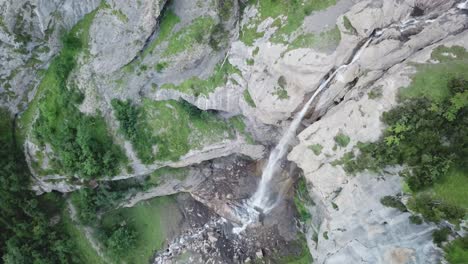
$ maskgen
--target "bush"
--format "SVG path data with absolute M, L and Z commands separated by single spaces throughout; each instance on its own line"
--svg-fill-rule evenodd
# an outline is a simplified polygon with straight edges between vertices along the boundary
M 134 244 L 136 240 L 136 232 L 128 227 L 127 225 L 122 225 L 114 230 L 108 238 L 105 243 L 107 248 L 114 258 L 118 259 L 124 255 L 129 250 L 134 247 Z
M 423 219 L 420 216 L 416 215 L 413 215 L 409 216 L 409 218 L 410 222 L 414 224 L 421 225 L 423 223 Z
M 445 228 L 440 229 L 433 232 L 432 236 L 433 238 L 433 242 L 440 247 L 443 242 L 447 241 L 448 237 L 451 233 L 451 231 L 449 228 L 445 227 Z
M 341 147 L 345 147 L 349 144 L 350 140 L 350 138 L 346 135 L 340 132 L 334 138 L 335 142 Z
M 394 196 L 384 196 L 380 201 L 384 206 L 391 207 L 399 210 L 402 212 L 406 212 L 407 210 L 406 206 L 400 201 L 400 199 Z
M 468 235 L 463 236 L 465 237 L 461 237 L 454 240 L 450 242 L 450 244 L 445 247 L 444 248 L 446 260 L 451 264 L 455 264 L 468 263 Z

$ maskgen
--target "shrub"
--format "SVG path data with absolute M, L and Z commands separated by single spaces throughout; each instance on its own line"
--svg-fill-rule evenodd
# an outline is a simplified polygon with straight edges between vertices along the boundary
M 341 147 L 345 147 L 349 144 L 350 140 L 350 138 L 346 135 L 340 132 L 334 138 L 335 142 Z
M 410 214 L 409 219 L 411 223 L 419 225 L 423 223 L 423 219 L 420 216 L 416 215 L 411 215 Z
M 391 207 L 399 210 L 403 212 L 406 212 L 407 210 L 406 206 L 396 197 L 394 196 L 384 196 L 380 201 L 384 206 Z
M 447 241 L 448 237 L 451 233 L 451 231 L 449 228 L 445 227 L 444 228 L 434 231 L 432 235 L 433 239 L 433 242 L 439 246 L 440 247 L 443 242 Z

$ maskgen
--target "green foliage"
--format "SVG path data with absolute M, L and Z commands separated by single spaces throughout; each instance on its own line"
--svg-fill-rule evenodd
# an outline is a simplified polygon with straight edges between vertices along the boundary
M 372 89 L 372 90 L 368 92 L 368 95 L 369 99 L 377 99 L 382 97 L 383 93 L 383 88 L 382 86 L 378 86 Z
M 245 89 L 243 93 L 244 100 L 246 101 L 248 105 L 252 107 L 256 107 L 256 105 L 249 92 L 248 89 Z
M 166 10 L 165 10 L 161 18 L 161 19 L 158 36 L 148 45 L 147 49 L 143 52 L 142 56 L 144 57 L 149 53 L 153 53 L 156 47 L 162 43 L 162 42 L 167 40 L 168 38 L 172 33 L 174 26 L 180 22 L 180 18 L 176 15 L 169 9 L 168 9 Z
M 152 199 L 138 204 L 130 208 L 120 208 L 107 212 L 102 216 L 99 229 L 103 231 L 101 238 L 105 245 L 112 235 L 116 236 L 116 240 L 126 242 L 130 239 L 132 246 L 127 247 L 123 246 L 119 252 L 108 251 L 104 252 L 112 259 L 118 259 L 122 263 L 148 263 L 155 251 L 162 249 L 165 242 L 168 237 L 168 227 L 174 227 L 174 221 L 178 221 L 177 215 L 178 209 L 175 199 L 169 196 L 165 196 Z M 124 225 L 123 234 L 113 235 Z
M 341 147 L 345 147 L 349 144 L 350 140 L 349 136 L 346 135 L 340 132 L 334 137 L 335 142 Z
M 423 223 L 423 219 L 420 216 L 416 215 L 410 215 L 409 218 L 410 222 L 417 225 L 421 225 Z
M 246 45 L 252 45 L 255 39 L 262 37 L 264 33 L 257 33 L 258 26 L 261 22 L 270 17 L 279 21 L 278 17 L 282 15 L 286 16 L 286 21 L 283 23 L 278 23 L 274 25 L 278 27 L 277 31 L 272 37 L 271 41 L 277 43 L 286 43 L 290 34 L 299 28 L 303 22 L 304 18 L 309 15 L 314 11 L 322 10 L 332 5 L 336 4 L 336 0 L 300 0 L 288 1 L 266 0 L 258 1 L 257 7 L 259 11 L 258 15 L 242 28 L 241 39 Z
M 72 194 L 72 201 L 77 208 L 79 220 L 84 224 L 91 225 L 96 224 L 97 217 L 97 213 L 101 211 L 106 211 L 110 210 L 117 205 L 120 199 L 124 197 L 125 193 L 116 191 L 111 191 L 111 189 L 107 186 L 102 185 L 94 189 L 88 189 L 88 188 L 77 191 Z
M 461 264 L 468 263 L 468 235 L 463 236 L 465 237 L 460 237 L 450 242 L 448 245 L 444 247 L 445 255 L 446 260 L 451 264 Z
M 323 148 L 323 146 L 319 144 L 315 144 L 310 146 L 309 145 L 309 149 L 311 149 L 315 155 L 318 155 L 316 156 L 320 155 Z
M 401 99 L 421 98 L 422 97 L 427 99 L 435 103 L 439 103 L 454 95 L 453 91 L 451 88 L 454 84 L 451 82 L 466 82 L 466 72 L 468 72 L 468 52 L 464 50 L 464 48 L 455 46 L 451 48 L 447 48 L 443 46 L 439 46 L 432 54 L 432 58 L 441 61 L 439 64 L 420 64 L 416 65 L 418 72 L 413 76 L 411 85 L 400 90 L 400 95 Z
M 433 242 L 439 246 L 440 247 L 442 243 L 443 242 L 447 241 L 448 237 L 451 233 L 451 232 L 450 228 L 446 227 L 444 227 L 433 232 L 432 236 L 433 238 Z
M 421 193 L 413 196 L 408 202 L 408 207 L 413 210 L 421 213 L 425 220 L 433 222 L 438 222 L 444 219 L 454 223 L 458 223 L 461 218 L 462 220 L 466 213 L 466 209 L 453 204 L 448 203 L 442 200 L 436 199 L 434 196 L 427 193 Z
M 380 201 L 384 206 L 391 207 L 399 210 L 402 212 L 406 212 L 407 210 L 406 206 L 402 203 L 398 197 L 392 196 L 384 196 Z
M 253 59 L 250 58 L 246 60 L 246 64 L 249 65 L 253 65 L 254 63 L 254 59 Z
M 206 31 L 210 32 L 213 28 L 215 24 L 214 20 L 210 17 L 199 17 L 194 19 L 190 25 L 180 30 L 171 36 L 167 39 L 168 43 L 167 47 L 163 53 L 164 56 L 170 56 L 189 49 L 193 47 L 195 43 L 203 43 L 208 41 Z
M 112 103 L 116 112 L 116 116 L 120 123 L 121 130 L 126 138 L 131 141 L 136 151 L 139 158 L 145 163 L 151 163 L 157 160 L 177 160 L 191 149 L 199 148 L 209 142 L 216 142 L 232 135 L 232 131 L 228 123 L 224 122 L 216 117 L 213 113 L 201 110 L 184 101 L 179 102 L 174 100 L 164 101 L 153 101 L 145 99 L 142 106 L 135 106 L 128 102 L 123 102 L 115 101 Z
M 304 177 L 300 177 L 296 183 L 295 193 L 294 198 L 294 203 L 296 207 L 296 209 L 299 215 L 299 220 L 303 222 L 305 222 L 311 219 L 311 215 L 308 209 L 307 208 L 308 205 L 313 205 L 313 202 L 310 197 Z
M 161 73 L 166 67 L 167 69 L 168 63 L 169 62 L 161 62 L 157 64 L 156 64 L 155 68 L 158 73 Z
M 309 264 L 313 263 L 313 259 L 310 253 L 305 236 L 303 234 L 299 234 L 299 238 L 297 240 L 293 241 L 292 242 L 294 246 L 297 250 L 297 253 L 279 257 L 280 258 L 274 258 L 274 263 L 278 263 L 299 264 Z
M 128 250 L 132 250 L 135 246 L 134 244 L 136 240 L 136 235 L 134 230 L 125 225 L 121 225 L 114 230 L 107 239 L 105 243 L 106 247 L 109 252 L 117 261 L 126 255 Z
M 203 95 L 207 95 L 212 92 L 218 87 L 223 86 L 227 81 L 230 74 L 239 73 L 239 70 L 228 62 L 227 61 L 223 64 L 218 64 L 215 68 L 213 74 L 205 80 L 201 79 L 197 76 L 192 77 L 182 82 L 181 84 L 177 85 L 169 83 L 164 84 L 160 87 L 163 89 L 172 89 L 197 96 Z
M 356 30 L 351 23 L 348 17 L 347 16 L 343 16 L 343 20 L 345 29 L 350 33 L 353 34 L 357 34 L 357 31 Z
M 285 100 L 289 98 L 289 96 L 286 89 L 282 87 L 278 86 L 276 88 L 275 86 L 275 91 L 272 93 L 275 95 L 281 100 Z
M 327 240 L 329 239 L 328 235 L 328 231 L 325 231 L 323 234 L 323 238 Z
M 83 95 L 75 90 L 73 86 L 68 85 L 68 78 L 73 69 L 77 66 L 77 57 L 87 46 L 87 36 L 82 36 L 87 32 L 95 13 L 89 14 L 71 30 L 71 32 L 63 37 L 63 47 L 60 53 L 51 63 L 38 89 L 35 101 L 30 105 L 23 124 L 26 128 L 25 122 L 32 122 L 31 115 L 38 110 L 38 116 L 32 127 L 35 138 L 43 145 L 49 142 L 58 158 L 55 161 L 63 174 L 76 175 L 87 179 L 112 175 L 117 172 L 121 161 L 125 160 L 122 150 L 114 144 L 107 130 L 105 122 L 101 117 L 89 116 L 81 113 L 76 105 L 83 101 Z
M 327 31 L 322 32 L 319 34 L 315 34 L 311 33 L 300 35 L 292 41 L 288 47 L 288 51 L 300 48 L 312 48 L 323 52 L 331 50 L 337 47 L 341 39 L 341 33 L 336 25 L 334 28 Z
M 30 183 L 30 175 L 22 151 L 16 141 L 13 120 L 7 111 L 0 109 L 0 164 L 0 195 L 1 199 L 0 208 L 0 253 L 4 263 L 10 264 L 23 263 L 78 263 L 79 261 L 73 250 L 73 245 L 65 233 L 61 222 L 52 226 L 50 219 L 57 209 L 52 207 L 52 198 L 46 200 L 46 196 L 38 197 L 29 189 Z

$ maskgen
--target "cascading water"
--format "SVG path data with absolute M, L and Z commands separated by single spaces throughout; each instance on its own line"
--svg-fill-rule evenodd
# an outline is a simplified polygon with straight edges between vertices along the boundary
M 372 40 L 371 36 L 360 48 L 354 55 L 350 63 L 340 66 L 322 82 L 312 96 L 306 103 L 298 114 L 294 118 L 286 132 L 282 137 L 277 145 L 270 154 L 268 161 L 263 171 L 262 176 L 256 191 L 250 199 L 242 206 L 235 209 L 243 223 L 242 227 L 237 227 L 233 229 L 233 233 L 240 233 L 249 225 L 257 221 L 260 215 L 261 214 L 265 214 L 275 207 L 280 199 L 280 194 L 271 191 L 273 190 L 272 186 L 274 177 L 278 171 L 278 168 L 289 147 L 289 145 L 295 134 L 303 118 L 311 104 L 318 95 L 318 94 L 324 90 L 339 71 L 354 63 L 360 56 L 362 52 L 369 44 Z M 375 33 L 376 36 L 381 35 L 382 31 Z

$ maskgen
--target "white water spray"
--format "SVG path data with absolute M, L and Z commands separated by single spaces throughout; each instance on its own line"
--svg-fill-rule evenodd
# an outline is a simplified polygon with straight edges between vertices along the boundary
M 289 147 L 289 145 L 294 136 L 299 125 L 311 104 L 318 95 L 321 92 L 327 87 L 330 82 L 337 74 L 341 70 L 352 64 L 361 56 L 362 52 L 369 44 L 372 38 L 369 38 L 355 54 L 350 63 L 339 67 L 325 80 L 320 85 L 309 100 L 306 103 L 301 110 L 295 117 L 284 135 L 283 135 L 278 144 L 270 154 L 267 164 L 264 169 L 262 175 L 261 180 L 256 191 L 249 201 L 241 208 L 245 212 L 239 212 L 240 217 L 243 222 L 243 226 L 232 229 L 234 233 L 240 233 L 249 225 L 257 221 L 260 214 L 265 214 L 275 207 L 279 200 L 279 195 L 272 195 L 271 190 L 274 176 L 278 172 L 278 168 Z M 382 34 L 379 31 L 377 35 Z

